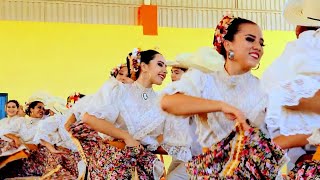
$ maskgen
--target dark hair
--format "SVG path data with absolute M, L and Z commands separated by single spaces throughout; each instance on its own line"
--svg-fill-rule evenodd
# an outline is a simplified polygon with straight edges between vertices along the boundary
M 184 72 L 188 71 L 188 68 L 185 68 L 176 66 L 172 66 L 172 68 L 174 68 L 179 69 Z
M 17 107 L 18 109 L 20 105 L 19 104 L 17 100 L 10 100 L 6 103 L 6 107 L 9 103 L 14 103 Z
M 178 68 L 180 69 L 184 72 L 185 72 L 189 69 L 185 68 Z
M 126 63 L 128 71 L 128 76 L 130 79 L 132 74 L 131 73 L 130 65 L 130 61 L 128 57 L 129 57 L 133 54 L 132 53 L 131 51 L 126 58 Z
M 320 28 L 319 26 L 303 26 L 300 25 L 296 26 L 296 31 L 295 29 L 297 37 L 303 32 L 305 31 L 314 30 L 315 31 Z
M 227 40 L 232 42 L 234 40 L 234 36 L 238 33 L 240 25 L 245 24 L 255 24 L 256 26 L 256 23 L 252 21 L 238 17 L 234 19 L 228 27 L 227 29 L 227 33 L 224 37 L 224 40 Z M 225 60 L 227 57 L 227 53 L 222 43 L 221 53 L 220 54 L 224 56 Z
M 149 64 L 151 60 L 153 60 L 157 54 L 161 54 L 157 51 L 153 50 L 148 50 L 140 52 L 140 64 L 142 63 Z M 137 80 L 139 77 L 141 69 L 139 69 L 139 70 L 136 74 Z
M 153 50 L 149 49 L 150 50 L 142 51 L 140 53 L 140 64 L 142 63 L 149 64 L 151 60 L 153 60 L 156 55 L 159 54 L 161 54 L 157 51 Z M 140 74 L 141 68 L 140 70 L 140 66 L 138 71 L 134 73 L 134 76 L 131 72 L 131 68 L 134 68 L 130 66 L 131 64 L 129 58 L 127 57 L 128 76 L 128 77 L 132 79 L 133 78 L 138 79 Z M 133 53 L 129 53 L 128 56 L 131 56 L 132 54 Z
M 25 111 L 25 112 L 29 117 L 31 113 L 31 109 L 32 109 L 36 108 L 34 107 L 37 106 L 38 103 L 44 103 L 40 101 L 35 101 L 31 102 L 28 106 L 28 107 Z

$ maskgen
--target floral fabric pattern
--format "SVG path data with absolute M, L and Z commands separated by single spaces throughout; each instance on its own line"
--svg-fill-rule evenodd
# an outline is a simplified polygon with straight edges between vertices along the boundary
M 17 149 L 14 145 L 14 143 L 12 140 L 11 142 L 0 139 L 0 155 L 1 155 L 6 152 L 9 151 L 13 151 Z
M 233 131 L 229 136 L 211 147 L 209 151 L 194 158 L 186 164 L 188 173 L 191 177 L 191 179 L 260 179 L 275 179 L 277 176 L 280 169 L 285 162 L 284 159 L 284 151 L 277 146 L 260 131 L 259 129 L 252 128 L 249 130 L 244 132 L 244 135 L 240 144 L 238 138 L 239 134 L 237 131 Z M 236 166 L 229 166 L 226 164 L 234 163 L 236 161 Z M 241 147 L 239 151 L 237 144 Z M 226 176 L 224 172 L 228 172 Z
M 307 180 L 320 179 L 320 161 L 316 161 L 309 160 L 302 162 L 301 162 L 296 165 L 293 170 L 289 173 L 287 178 L 285 179 L 296 180 L 302 180 L 300 179 Z
M 118 148 L 104 142 L 97 132 L 93 130 L 88 126 L 81 122 L 77 122 L 71 126 L 71 131 L 72 135 L 80 141 L 83 150 L 85 154 L 88 167 L 89 174 L 91 179 L 107 179 L 112 180 L 127 179 L 131 180 L 136 168 L 140 180 L 154 179 L 153 169 L 155 161 L 161 161 L 153 154 L 143 149 L 143 147 L 126 147 L 123 149 Z
M 223 43 L 224 41 L 224 37 L 227 33 L 228 32 L 228 28 L 234 19 L 234 16 L 230 14 L 223 17 L 222 19 L 216 27 L 215 31 L 214 36 L 213 44 L 216 50 L 221 54 L 222 50 Z
M 77 179 L 78 175 L 78 171 L 77 164 L 81 159 L 80 158 L 79 153 L 74 152 L 70 152 L 66 154 L 54 154 L 50 152 L 47 148 L 41 145 L 38 145 L 38 149 L 31 151 L 28 158 L 24 159 L 17 160 L 8 164 L 0 170 L 0 174 L 3 174 L 3 178 L 1 175 L 0 179 L 6 178 L 21 177 L 37 176 L 41 176 L 55 169 L 59 165 L 62 167 L 49 178 L 56 179 Z M 59 148 L 58 146 L 58 150 L 62 150 Z

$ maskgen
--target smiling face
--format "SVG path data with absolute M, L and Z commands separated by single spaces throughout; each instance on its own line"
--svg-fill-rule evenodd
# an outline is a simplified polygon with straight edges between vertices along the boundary
M 166 67 L 167 69 L 166 61 L 162 55 L 160 54 L 156 54 L 152 60 L 147 64 L 142 63 L 142 73 L 147 74 L 148 74 L 150 83 L 151 84 L 161 85 L 163 81 L 166 77 L 167 72 Z
M 171 72 L 171 78 L 173 82 L 176 81 L 180 80 L 182 75 L 186 72 L 181 69 L 182 68 L 176 67 L 172 67 Z
M 119 70 L 119 72 L 116 77 L 117 80 L 121 82 L 126 84 L 130 84 L 134 82 L 131 78 L 128 77 L 129 73 L 128 72 L 128 68 L 124 66 Z
M 250 24 L 246 23 L 248 24 L 241 24 L 239 27 L 239 31 L 234 36 L 234 40 L 232 41 L 228 41 L 226 40 L 224 44 L 225 48 L 228 53 L 231 49 L 234 53 L 234 58 L 233 60 L 227 59 L 231 61 L 236 61 L 240 66 L 243 69 L 247 69 L 249 70 L 256 67 L 259 63 L 262 56 L 264 52 L 263 50 L 264 42 L 261 29 L 260 29 L 258 25 L 254 24 Z
M 16 115 L 17 115 L 19 109 L 18 109 L 17 105 L 13 102 L 9 102 L 8 104 L 7 102 L 6 108 L 6 112 L 8 116 L 8 117 L 12 117 Z
M 44 105 L 42 102 L 39 102 L 35 107 L 30 109 L 30 117 L 35 118 L 42 118 L 44 114 L 45 110 Z

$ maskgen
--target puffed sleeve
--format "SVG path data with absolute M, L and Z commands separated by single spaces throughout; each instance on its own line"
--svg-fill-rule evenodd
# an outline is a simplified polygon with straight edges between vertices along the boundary
M 20 117 L 22 118 L 17 118 L 2 120 L 3 121 L 0 125 L 0 137 L 5 135 L 8 134 L 17 134 L 17 136 L 19 132 L 22 124 L 24 123 L 24 118 Z
M 203 91 L 205 86 L 206 78 L 206 73 L 203 72 L 197 69 L 190 69 L 185 73 L 183 74 L 180 80 L 172 83 L 167 86 L 162 92 L 162 94 L 166 94 L 170 95 L 178 93 L 182 93 L 183 94 L 197 97 L 201 97 Z
M 164 133 L 163 131 L 164 137 L 162 145 L 161 143 L 162 148 L 169 152 L 167 153 L 177 159 L 181 160 L 185 162 L 192 158 L 191 147 L 192 141 L 192 137 L 190 133 L 189 117 L 176 116 L 171 114 L 167 113 L 166 120 L 164 126 Z M 168 85 L 161 93 L 161 95 L 170 95 L 180 93 L 191 96 L 198 97 L 202 97 L 202 94 L 205 87 L 206 77 L 207 79 L 207 74 L 197 69 L 190 69 L 184 74 L 183 74 L 181 79 Z
M 119 110 L 118 105 L 119 99 L 121 92 L 121 83 L 114 79 L 110 79 L 102 86 L 98 92 L 92 95 L 89 95 L 79 100 L 72 108 L 73 112 L 78 120 L 81 120 L 82 115 L 85 113 L 96 116 L 98 118 L 104 119 L 114 123 L 119 115 Z
M 33 141 L 37 144 L 41 143 L 40 142 L 40 140 L 46 140 L 44 141 L 51 143 L 49 144 L 54 144 L 58 143 L 61 139 L 58 132 L 59 125 L 59 121 L 56 120 L 54 115 L 39 122 L 38 128 Z

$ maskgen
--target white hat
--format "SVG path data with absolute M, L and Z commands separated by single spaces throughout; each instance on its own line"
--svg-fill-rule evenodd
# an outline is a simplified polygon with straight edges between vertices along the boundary
M 187 59 L 183 60 L 183 59 L 176 61 L 181 64 L 182 64 L 191 68 L 195 68 L 200 70 L 204 72 L 210 72 L 219 71 L 223 69 L 225 61 L 222 55 L 217 52 L 214 48 L 210 47 L 201 47 L 195 52 Z
M 28 98 L 28 103 L 30 103 L 34 101 L 40 101 L 44 104 L 45 108 L 45 109 L 49 109 L 53 111 L 54 113 L 59 114 L 63 114 L 66 112 L 67 108 L 65 107 L 66 101 L 63 99 L 62 98 L 53 96 L 46 92 L 38 91 L 40 92 L 33 93 L 29 99 Z
M 51 95 L 49 93 L 41 91 L 37 92 L 36 92 L 31 95 L 27 102 L 27 103 L 31 103 L 35 101 L 39 101 L 45 104 L 46 104 L 51 97 Z
M 175 61 L 167 61 L 167 66 L 182 68 L 188 69 L 189 67 L 185 64 L 180 62 L 185 62 L 192 57 L 192 54 L 190 53 L 180 53 L 182 54 L 178 54 L 175 59 Z
M 290 23 L 295 25 L 308 26 L 320 26 L 320 9 L 319 0 L 288 0 L 285 7 L 284 12 L 284 16 L 286 20 Z
M 46 109 L 50 109 L 52 111 L 56 114 L 63 114 L 68 110 L 64 104 L 58 102 L 52 101 L 50 102 L 48 102 L 45 106 Z

